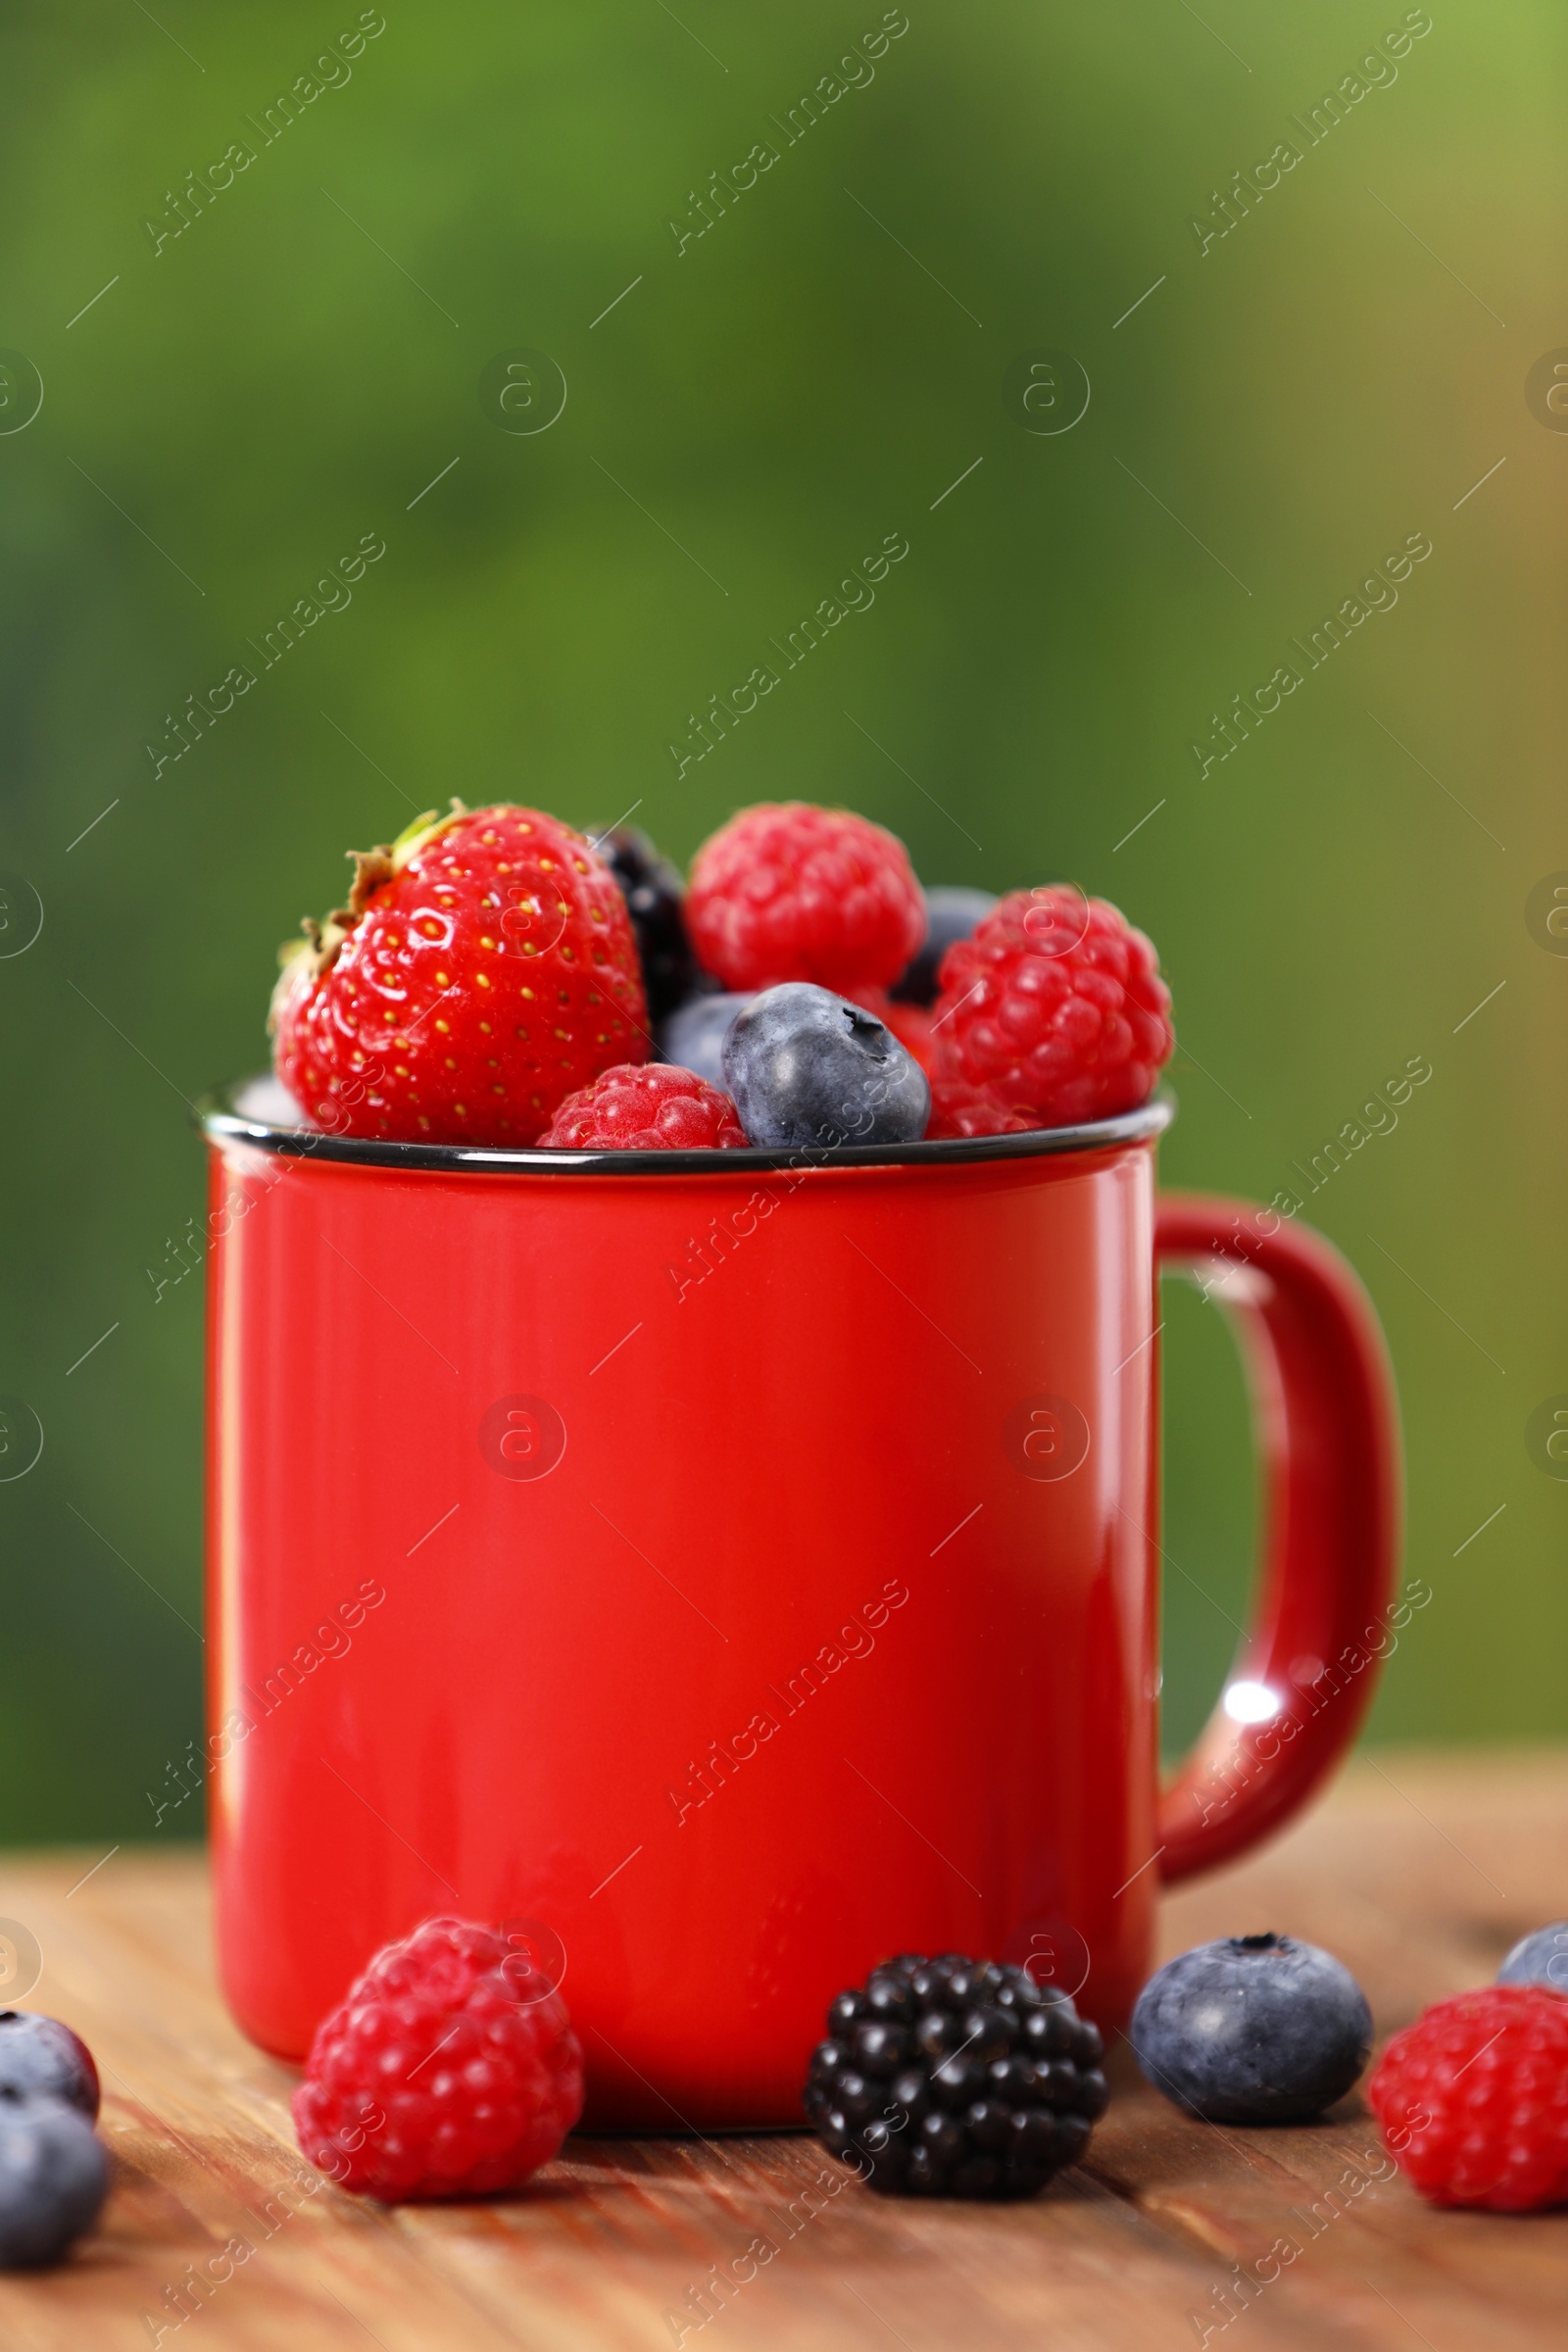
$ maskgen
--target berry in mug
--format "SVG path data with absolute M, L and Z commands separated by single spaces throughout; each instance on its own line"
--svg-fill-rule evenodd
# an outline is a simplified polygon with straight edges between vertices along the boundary
M 350 902 L 290 948 L 272 1001 L 276 1075 L 313 1119 L 331 1131 L 393 1141 L 527 1145 L 543 1132 L 562 1102 L 607 1067 L 646 1059 L 651 1043 L 636 942 L 621 888 L 584 836 L 542 811 L 505 805 L 469 811 L 457 803 L 448 818 L 422 817 L 390 846 L 358 855 Z
M 995 893 L 960 886 L 936 886 L 926 891 L 927 938 L 888 993 L 896 1003 L 927 1008 L 934 1004 L 940 989 L 940 965 L 948 948 L 971 936 L 977 926 L 998 905 Z
M 685 1001 L 697 983 L 697 969 L 683 916 L 684 886 L 676 869 L 639 829 L 623 825 L 589 837 L 610 867 L 624 896 L 636 938 L 649 1014 L 656 1023 Z
M 679 1150 L 745 1148 L 747 1140 L 729 1098 L 688 1069 L 668 1064 L 626 1065 L 603 1073 L 587 1087 L 565 1099 L 540 1142 L 547 1149 Z
M 721 1053 L 725 1082 L 750 1142 L 774 1149 L 907 1142 L 923 1136 L 930 1112 L 930 1088 L 919 1065 L 881 1020 L 859 1005 L 809 984 L 787 984 L 765 990 L 741 1010 L 725 1034 Z
M 664 1061 L 687 1068 L 718 1088 L 723 1086 L 722 1052 L 724 1038 L 733 1019 L 752 1000 L 752 993 L 725 992 L 692 997 L 663 1022 L 659 1033 L 660 1050 Z
M 1110 905 L 1059 886 L 1010 893 L 944 956 L 933 1027 L 938 1076 L 983 1091 L 1026 1116 L 1032 1126 L 1050 1127 L 1104 1119 L 1145 1102 L 1174 1047 L 1169 999 L 1152 943 Z
M 1146 1102 L 1173 1046 L 1168 998 L 1151 943 L 1111 906 L 1061 885 L 992 896 L 960 886 L 922 891 L 902 842 L 857 812 L 791 801 L 743 808 L 699 849 L 688 889 L 645 835 L 623 825 L 594 841 L 547 812 L 503 804 L 471 811 L 456 801 L 448 817 L 425 814 L 390 845 L 357 856 L 349 902 L 285 949 L 270 1018 L 276 1075 L 312 1122 L 331 1132 L 390 1142 L 519 1147 L 540 1140 L 564 1102 L 608 1071 L 661 1057 L 732 1094 L 749 1140 L 773 1147 L 990 1137 L 1111 1117 Z M 773 1060 L 762 1075 L 763 1028 L 752 1021 L 760 999 L 793 987 L 798 995 L 765 1025 Z M 847 1033 L 806 1008 L 812 993 L 849 1008 Z
M 810 982 L 846 995 L 891 983 L 902 973 L 926 937 L 925 902 L 904 845 L 885 829 L 855 813 L 800 803 L 760 804 L 740 812 L 705 843 L 694 860 L 686 907 L 687 926 L 700 962 L 731 991 L 757 991 L 789 981 Z
M 932 1111 L 927 1133 L 930 1138 L 948 1140 L 1027 1132 L 1035 1122 L 986 1090 L 939 1073 L 931 1082 Z

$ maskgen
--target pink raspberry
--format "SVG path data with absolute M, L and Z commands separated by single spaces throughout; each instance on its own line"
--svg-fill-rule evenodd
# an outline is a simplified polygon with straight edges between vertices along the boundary
M 553 1123 L 540 1140 L 545 1148 L 660 1150 L 729 1149 L 746 1147 L 747 1140 L 729 1097 L 690 1070 L 671 1064 L 623 1065 L 608 1070 L 561 1103 Z
M 562 1998 L 502 1936 L 480 1926 L 443 1917 L 428 1922 L 404 1941 L 387 1944 L 318 2031 L 292 2110 L 303 2154 L 347 2188 L 365 2191 L 384 2202 L 475 2196 L 516 2186 L 554 2157 L 582 2111 L 582 2055 Z
M 1494 1984 L 1440 2001 L 1391 2040 L 1366 2089 L 1392 2152 L 1421 2193 L 1435 2203 L 1521 2213 L 1568 2202 L 1568 1998 L 1543 1985 Z
M 1036 1123 L 984 1089 L 971 1088 L 960 1081 L 939 1076 L 932 1083 L 932 1114 L 926 1130 L 926 1140 L 969 1138 L 1023 1132 Z
M 811 982 L 858 1000 L 862 990 L 887 986 L 900 975 L 926 936 L 925 901 L 903 844 L 888 831 L 857 813 L 795 803 L 758 805 L 739 813 L 707 840 L 694 860 L 685 908 L 688 931 L 702 965 L 721 979 L 728 990 L 753 992 L 789 981 Z
M 1011 892 L 979 923 L 973 935 L 948 949 L 941 967 L 942 988 L 933 1017 L 937 1076 L 983 1092 L 1021 1113 L 1029 1126 L 1051 1127 L 1107 1118 L 1145 1102 L 1174 1046 L 1168 996 L 1152 943 L 1105 901 L 1087 900 L 1067 886 Z

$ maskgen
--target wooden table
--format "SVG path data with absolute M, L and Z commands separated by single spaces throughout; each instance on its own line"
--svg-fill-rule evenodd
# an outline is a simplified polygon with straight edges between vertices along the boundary
M 1568 2345 L 1568 2215 L 1508 2219 L 1427 2209 L 1385 2166 L 1378 2132 L 1358 2096 L 1314 2128 L 1223 2132 L 1189 2122 L 1146 2087 L 1120 2052 L 1114 2100 L 1083 2165 L 1025 2207 L 915 2204 L 873 2197 L 806 2137 L 576 2139 L 524 2196 L 491 2205 L 384 2209 L 344 2196 L 302 2165 L 289 2129 L 290 2071 L 252 2050 L 228 2020 L 212 1983 L 203 1862 L 190 1847 L 12 1857 L 0 1869 L 0 1916 L 24 1923 L 42 1946 L 44 1972 L 28 2002 L 75 2025 L 98 2056 L 117 2180 L 100 2228 L 57 2273 L 0 2279 L 0 2345 L 57 2352 L 150 2345 L 400 2352 L 694 2346 L 716 2352 L 769 2347 L 1159 2351 L 1159 2347 L 1377 2347 L 1379 2352 L 1510 2352 Z M 1518 1934 L 1568 1912 L 1568 1755 L 1438 1755 L 1383 1750 L 1358 1762 L 1312 1817 L 1263 1855 L 1166 1902 L 1165 1951 L 1230 1932 L 1288 1931 L 1330 1946 L 1357 1973 L 1385 2035 L 1433 1999 L 1487 1979 Z M 760 2236 L 778 2252 L 702 2316 L 690 2296 Z M 188 2279 L 236 2238 L 254 2251 L 201 2296 Z M 1283 2237 L 1301 2247 L 1287 2268 L 1268 2252 Z

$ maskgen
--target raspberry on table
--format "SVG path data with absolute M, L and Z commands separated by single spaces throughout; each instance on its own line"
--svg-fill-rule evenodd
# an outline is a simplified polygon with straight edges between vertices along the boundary
M 1030 1126 L 1058 1126 L 1107 1118 L 1146 1102 L 1174 1045 L 1168 996 L 1152 943 L 1105 901 L 1086 900 L 1068 886 L 1010 892 L 943 959 L 934 1027 L 937 1074 L 986 1092 L 1025 1115 Z
M 388 2202 L 477 2196 L 516 2186 L 554 2157 L 582 2111 L 583 2058 L 561 1997 L 498 1933 L 453 1918 L 438 1918 L 382 1949 L 316 2034 L 292 2110 L 302 2152 L 342 2185 Z
M 906 1953 L 873 1969 L 864 1986 L 840 1993 L 828 2008 L 828 2036 L 813 2052 L 804 2096 L 805 2109 L 830 2154 L 856 2167 L 868 2186 L 884 2194 L 940 2194 L 988 2199 L 1026 2197 L 1081 2155 L 1108 2100 L 1099 2030 L 1079 2017 L 1070 1998 L 1038 1986 L 1024 1969 L 949 1954 L 932 1959 Z
M 271 1012 L 276 1075 L 314 1121 L 334 1132 L 393 1141 L 526 1145 L 538 1138 L 564 1098 L 611 1065 L 644 1059 L 650 1047 L 638 950 L 624 897 L 611 870 L 582 834 L 545 812 L 505 805 L 468 811 L 458 803 L 448 818 L 422 817 L 391 846 L 359 855 L 350 902 L 287 950 Z
M 610 1069 L 564 1102 L 540 1142 L 543 1147 L 562 1149 L 684 1150 L 745 1148 L 747 1140 L 730 1098 L 687 1067 L 671 1064 L 624 1065 Z
M 1523 2213 L 1568 2202 L 1568 1998 L 1540 1984 L 1499 1984 L 1465 1992 L 1436 2004 L 1390 2041 L 1366 2090 L 1392 2152 L 1420 2193 L 1436 2204 Z
M 706 841 L 694 860 L 685 907 L 687 927 L 700 962 L 731 991 L 756 992 L 788 981 L 809 981 L 851 997 L 866 987 L 885 987 L 898 978 L 926 937 L 926 904 L 904 846 L 886 829 L 853 812 L 794 802 L 759 805 L 739 812 Z

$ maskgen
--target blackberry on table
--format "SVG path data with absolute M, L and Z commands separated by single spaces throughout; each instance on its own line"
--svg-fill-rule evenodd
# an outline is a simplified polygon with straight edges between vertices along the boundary
M 829 2153 L 856 2168 L 869 2186 L 883 2194 L 939 2194 L 991 2199 L 1027 2197 L 1081 2155 L 1108 2100 L 1099 2029 L 1079 2018 L 1071 1998 L 1037 1985 L 1024 1969 L 949 1954 L 933 1958 L 907 1953 L 878 1965 L 861 1987 L 840 1992 L 828 2010 L 828 2035 L 812 2054 L 804 2098 L 805 2109 Z

